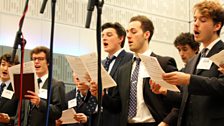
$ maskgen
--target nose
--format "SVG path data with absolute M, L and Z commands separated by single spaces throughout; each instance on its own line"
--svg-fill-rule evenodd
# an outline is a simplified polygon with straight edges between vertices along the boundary
M 197 27 L 199 24 L 199 20 L 196 19 L 194 22 L 194 27 Z
M 130 39 L 131 37 L 131 33 L 129 32 L 127 32 L 127 38 Z
M 181 50 L 180 49 L 179 53 L 181 57 L 184 55 L 183 51 Z

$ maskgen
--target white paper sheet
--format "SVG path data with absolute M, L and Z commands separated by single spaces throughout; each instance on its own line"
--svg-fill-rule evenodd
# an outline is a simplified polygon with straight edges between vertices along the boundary
M 69 108 L 69 109 L 63 111 L 62 114 L 61 118 L 60 119 L 62 122 L 62 124 L 67 124 L 80 123 L 78 121 L 74 119 L 74 114 L 76 114 L 75 110 L 73 108 Z
M 160 84 L 160 86 L 164 87 L 169 90 L 176 91 L 180 92 L 179 91 L 179 89 L 174 85 L 169 84 L 162 79 L 162 74 L 165 73 L 161 67 L 157 59 L 157 58 L 151 56 L 139 55 L 146 69 L 152 80 L 156 82 L 158 84 Z
M 77 73 L 78 78 L 83 82 L 87 82 L 88 76 L 89 75 L 92 80 L 96 82 L 97 82 L 98 78 L 97 77 L 97 57 L 96 53 L 92 53 L 84 55 L 77 57 L 79 56 L 66 56 L 67 59 L 70 65 L 72 70 L 76 73 Z M 106 88 L 112 87 L 116 86 L 116 84 L 114 80 L 112 78 L 104 68 L 101 63 L 101 67 L 102 85 L 103 89 Z
M 211 60 L 218 66 L 222 64 L 224 64 L 224 50 L 223 50 L 218 53 L 214 55 L 209 58 Z

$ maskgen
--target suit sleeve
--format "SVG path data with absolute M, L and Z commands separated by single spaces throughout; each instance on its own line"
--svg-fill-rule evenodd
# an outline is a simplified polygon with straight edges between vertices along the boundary
M 160 62 L 161 67 L 162 67 L 165 72 L 170 72 L 177 71 L 176 63 L 174 59 L 169 57 L 164 57 L 164 61 L 165 61 L 164 63 Z M 170 112 L 163 120 L 163 122 L 164 122 L 170 125 L 175 125 L 177 120 L 179 109 L 177 108 L 172 108 Z M 170 92 L 170 94 L 168 91 L 169 96 L 168 94 L 169 98 L 171 95 L 171 97 L 175 95 L 175 97 L 179 99 L 180 101 L 179 97 L 180 99 L 180 94 L 174 92 Z M 177 101 L 179 102 L 178 99 Z
M 62 111 L 64 107 L 65 99 L 65 87 L 63 82 L 55 82 L 55 84 L 52 84 L 52 91 L 51 102 L 49 108 L 50 106 L 50 117 L 55 120 L 60 118 L 62 114 Z M 43 112 L 46 112 L 47 108 L 47 101 L 42 99 L 41 100 L 39 107 L 39 110 Z
M 207 77 L 195 75 L 191 75 L 190 79 L 190 83 L 188 88 L 189 92 L 190 93 L 195 95 L 199 95 L 214 96 L 224 96 L 224 75 L 220 73 L 221 74 L 217 77 L 213 76 L 215 77 Z

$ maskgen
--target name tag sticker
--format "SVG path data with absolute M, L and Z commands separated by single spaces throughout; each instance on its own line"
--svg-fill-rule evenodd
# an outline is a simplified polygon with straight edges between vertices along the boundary
M 68 101 L 68 108 L 71 108 L 77 106 L 77 99 L 75 98 L 73 99 Z
M 212 64 L 212 61 L 208 58 L 201 58 L 198 65 L 197 64 L 197 69 L 209 70 Z
M 7 98 L 8 99 L 12 99 L 12 97 L 14 93 L 15 92 L 5 89 L 4 89 L 1 97 Z
M 40 89 L 39 92 L 38 96 L 41 98 L 46 99 L 47 99 L 47 90 L 45 89 Z

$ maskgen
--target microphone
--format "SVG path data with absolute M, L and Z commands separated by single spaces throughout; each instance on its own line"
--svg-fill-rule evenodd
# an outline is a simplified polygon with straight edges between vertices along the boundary
M 40 13 L 42 13 L 43 15 L 47 2 L 47 0 L 44 0 L 41 7 Z
M 87 14 L 86 23 L 85 27 L 88 28 L 90 28 L 91 19 L 92 17 L 92 13 L 94 9 L 94 5 L 96 4 L 96 0 L 88 0 L 87 11 L 88 11 Z
M 21 31 L 18 31 L 16 35 L 15 42 L 14 40 L 13 50 L 11 56 L 10 62 L 13 63 L 14 62 L 14 58 L 15 58 L 18 47 L 18 45 L 21 45 L 23 40 L 21 37 L 22 33 Z M 24 46 L 26 44 L 26 40 L 24 40 Z

